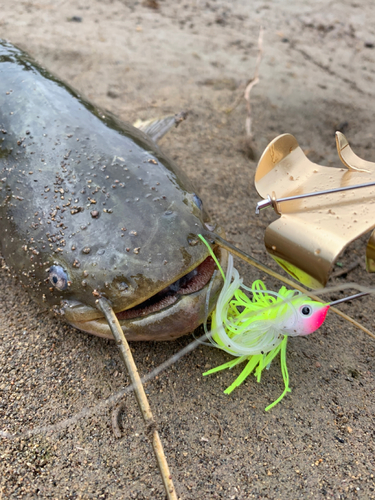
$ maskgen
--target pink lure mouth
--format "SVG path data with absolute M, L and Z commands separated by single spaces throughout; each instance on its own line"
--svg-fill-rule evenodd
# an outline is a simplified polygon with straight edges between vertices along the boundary
M 116 313 L 118 320 L 127 320 L 152 314 L 173 304 L 179 300 L 180 296 L 191 294 L 200 290 L 209 282 L 214 272 L 216 266 L 214 260 L 209 255 L 203 262 L 190 272 L 145 301 L 132 308 Z

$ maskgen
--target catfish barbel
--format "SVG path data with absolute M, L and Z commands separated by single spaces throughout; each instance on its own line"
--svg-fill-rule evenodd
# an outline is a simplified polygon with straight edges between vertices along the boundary
M 127 338 L 131 340 L 169 340 L 191 332 L 205 320 L 206 291 L 216 266 L 203 243 L 197 238 L 198 234 L 209 235 L 212 228 L 201 201 L 184 172 L 164 154 L 150 137 L 136 128 L 95 107 L 70 87 L 39 66 L 26 54 L 6 41 L 0 41 L 0 250 L 10 274 L 18 277 L 33 299 L 54 309 L 76 328 L 103 337 L 112 337 L 107 321 L 96 305 L 97 297 L 105 297 L 111 305 Z M 214 307 L 222 282 L 219 274 L 213 281 L 209 309 Z M 227 251 L 216 247 L 215 252 L 225 269 Z

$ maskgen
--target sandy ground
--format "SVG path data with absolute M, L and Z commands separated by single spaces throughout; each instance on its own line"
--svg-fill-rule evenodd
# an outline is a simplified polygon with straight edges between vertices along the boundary
M 334 141 L 334 130 L 343 129 L 357 154 L 369 160 L 375 158 L 374 128 L 375 92 L 375 9 L 373 1 L 313 2 L 249 0 L 219 1 L 99 1 L 67 0 L 1 1 L 0 36 L 29 51 L 42 64 L 88 96 L 91 100 L 126 120 L 145 119 L 188 108 L 190 115 L 186 123 L 163 140 L 163 148 L 182 165 L 199 187 L 206 206 L 225 229 L 230 240 L 276 268 L 264 251 L 263 232 L 274 216 L 268 212 L 255 219 L 254 208 L 258 198 L 252 183 L 256 162 L 248 158 L 243 143 L 246 112 L 244 101 L 229 115 L 225 111 L 241 92 L 241 85 L 254 73 L 259 26 L 264 25 L 264 56 L 260 70 L 260 83 L 252 92 L 255 149 L 259 155 L 270 140 L 286 131 L 294 134 L 311 159 L 326 165 L 338 165 Z M 228 355 L 210 347 L 200 347 L 146 385 L 180 499 L 217 499 L 374 498 L 374 434 L 375 344 L 370 338 L 331 314 L 319 332 L 309 337 L 290 340 L 287 357 L 293 392 L 268 414 L 263 409 L 283 391 L 278 361 L 258 385 L 253 377 L 228 397 L 222 393 L 241 369 L 202 379 L 202 372 L 227 360 Z M 37 308 L 14 281 L 0 270 L 0 430 L 21 433 L 34 429 L 34 435 L 0 440 L 0 498 L 90 499 L 94 498 L 165 499 L 161 481 L 133 396 L 127 396 L 121 419 L 123 438 L 115 438 L 111 424 L 112 408 L 95 409 L 96 405 L 129 384 L 114 343 L 78 332 Z M 141 374 L 146 374 L 192 340 L 188 337 L 172 343 L 133 343 L 132 349 Z M 331 283 L 350 281 L 374 284 L 364 267 L 365 242 L 362 238 L 340 259 L 345 267 L 360 258 L 360 265 L 350 274 Z M 341 308 L 375 331 L 372 299 L 364 299 Z M 240 262 L 237 266 L 248 284 L 260 274 Z M 60 424 L 86 407 L 92 410 L 65 428 Z M 278 282 L 266 278 L 268 286 L 278 288 Z M 57 424 L 47 432 L 37 428 Z

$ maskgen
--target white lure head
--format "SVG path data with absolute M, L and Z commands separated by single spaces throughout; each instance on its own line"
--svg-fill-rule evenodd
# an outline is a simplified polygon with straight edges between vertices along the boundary
M 281 315 L 279 319 L 279 324 L 282 334 L 290 336 L 304 336 L 314 332 L 322 325 L 325 320 L 330 305 L 321 303 L 313 300 L 302 294 L 290 300 L 290 307 L 289 313 L 286 313 L 284 319 Z

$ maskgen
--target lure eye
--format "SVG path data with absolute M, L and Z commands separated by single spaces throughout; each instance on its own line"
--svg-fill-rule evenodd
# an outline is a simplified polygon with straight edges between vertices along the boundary
M 59 290 L 65 290 L 68 286 L 68 277 L 65 271 L 64 270 L 61 266 L 51 266 L 49 270 L 49 280 L 52 285 Z
M 306 317 L 310 316 L 312 313 L 312 307 L 308 305 L 303 305 L 300 310 L 302 315 Z
M 195 194 L 193 196 L 193 200 L 196 205 L 197 206 L 199 210 L 201 210 L 203 206 L 203 203 L 201 199 Z

